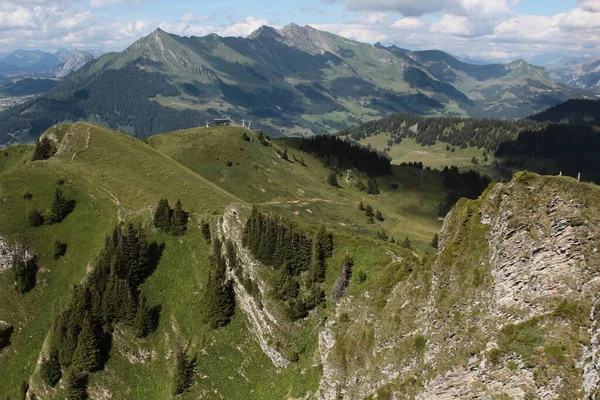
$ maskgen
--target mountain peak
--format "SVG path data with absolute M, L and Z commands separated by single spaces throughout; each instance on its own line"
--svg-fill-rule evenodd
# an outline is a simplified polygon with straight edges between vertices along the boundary
M 276 39 L 280 36 L 276 29 L 273 28 L 265 25 L 263 25 L 246 37 L 249 39 L 254 40 L 255 40 L 263 38 L 267 38 Z

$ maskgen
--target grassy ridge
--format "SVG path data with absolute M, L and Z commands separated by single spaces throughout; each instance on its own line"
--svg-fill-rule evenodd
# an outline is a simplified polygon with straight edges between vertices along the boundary
M 48 161 L 28 162 L 33 147 L 11 147 L 0 165 L 0 234 L 9 240 L 25 243 L 38 255 L 40 268 L 36 287 L 24 296 L 15 294 L 11 272 L 0 274 L 0 287 L 5 301 L 0 303 L 0 318 L 15 326 L 11 345 L 0 353 L 0 395 L 17 396 L 21 383 L 33 376 L 32 384 L 39 389 L 39 378 L 34 372 L 39 354 L 52 322 L 54 310 L 67 302 L 73 285 L 84 279 L 87 267 L 103 246 L 105 237 L 119 221 L 141 221 L 146 227 L 150 239 L 166 245 L 156 271 L 142 287 L 151 304 L 160 304 L 162 308 L 159 329 L 145 340 L 135 340 L 127 328 L 119 327 L 105 371 L 92 375 L 89 390 L 95 397 L 107 388 L 115 398 L 121 394 L 132 399 L 165 398 L 171 394 L 172 353 L 178 340 L 190 342 L 190 352 L 198 356 L 197 379 L 185 398 L 216 395 L 231 399 L 301 397 L 317 388 L 321 372 L 314 364 L 314 351 L 317 343 L 315 326 L 322 319 L 308 320 L 291 337 L 301 359 L 284 371 L 276 371 L 245 326 L 245 316 L 238 312 L 229 326 L 219 331 L 209 331 L 201 321 L 200 308 L 202 291 L 207 278 L 209 249 L 198 230 L 199 219 L 215 219 L 229 203 L 259 203 L 263 209 L 276 211 L 313 226 L 323 223 L 336 232 L 336 251 L 330 262 L 326 283 L 327 294 L 338 275 L 346 251 L 355 257 L 355 271 L 364 271 L 369 279 L 376 277 L 390 261 L 389 254 L 396 246 L 355 235 L 364 233 L 373 236 L 380 228 L 399 238 L 407 235 L 423 250 L 439 227 L 434 211 L 444 194 L 439 175 L 427 172 L 421 183 L 421 170 L 395 167 L 393 175 L 378 179 L 382 192 L 379 196 L 368 196 L 353 187 L 353 178 L 367 179 L 354 171 L 349 182 L 339 176 L 340 188 L 332 188 L 326 181 L 329 172 L 318 159 L 295 150 L 295 140 L 274 141 L 272 148 L 243 141 L 240 128 L 230 128 L 184 131 L 152 138 L 149 145 L 120 133 L 87 124 L 79 124 L 63 125 L 48 133 L 57 137 L 59 152 Z M 156 231 L 150 225 L 152 209 L 163 196 L 173 202 L 180 198 L 192 217 L 189 232 L 179 240 Z M 33 208 L 44 213 L 51 204 L 53 190 L 58 186 L 77 204 L 73 212 L 60 224 L 32 228 L 27 223 L 27 212 Z M 386 220 L 372 226 L 357 208 L 361 199 L 383 213 Z M 281 160 L 273 150 L 288 144 L 291 153 L 305 157 L 307 165 Z M 69 245 L 65 258 L 54 261 L 52 245 L 55 238 Z M 351 291 L 361 290 L 356 274 L 350 286 Z M 62 398 L 63 393 L 59 390 L 47 394 L 46 398 Z M 33 195 L 30 201 L 22 197 L 27 191 Z M 399 184 L 396 190 L 389 189 L 392 182 Z
M 152 137 L 149 143 L 153 147 L 247 202 L 257 204 L 312 225 L 325 223 L 329 229 L 343 230 L 375 236 L 378 230 L 385 230 L 389 235 L 398 239 L 408 236 L 424 249 L 441 225 L 436 216 L 438 203 L 444 198 L 445 189 L 437 172 L 425 171 L 421 182 L 421 171 L 412 168 L 394 167 L 392 175 L 377 178 L 382 193 L 377 196 L 371 196 L 353 187 L 358 178 L 366 183 L 367 177 L 356 171 L 351 172 L 349 182 L 346 171 L 338 176 L 339 189 L 326 183 L 330 170 L 324 167 L 322 161 L 309 154 L 304 154 L 297 150 L 299 139 L 291 138 L 274 140 L 271 147 L 261 145 L 256 141 L 252 143 L 242 139 L 243 129 L 231 127 L 227 128 L 204 128 L 181 131 Z M 386 220 L 373 225 L 357 208 L 361 201 L 382 212 Z M 290 162 L 280 158 L 274 150 L 283 149 L 287 144 Z M 306 166 L 292 160 L 304 158 Z M 393 183 L 398 185 L 397 189 L 391 189 Z M 231 167 L 226 167 L 229 160 Z

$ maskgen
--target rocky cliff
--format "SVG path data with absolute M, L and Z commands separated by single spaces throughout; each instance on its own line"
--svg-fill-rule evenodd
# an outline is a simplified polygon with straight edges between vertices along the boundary
M 421 257 L 403 249 L 389 258 L 376 277 L 359 289 L 351 290 L 318 328 L 318 347 L 313 362 L 322 365 L 323 374 L 316 396 L 322 399 L 390 398 L 445 399 L 463 398 L 482 399 L 506 398 L 525 399 L 581 398 L 596 399 L 599 393 L 600 345 L 600 255 L 598 251 L 600 232 L 600 191 L 598 187 L 562 177 L 542 177 L 529 173 L 520 173 L 511 182 L 494 184 L 476 201 L 462 200 L 446 218 L 440 237 L 437 257 Z M 270 345 L 281 335 L 282 320 L 266 308 L 257 304 L 257 297 L 246 290 L 240 279 L 235 279 L 238 301 L 263 349 L 277 367 L 285 367 L 288 359 Z M 256 281 L 262 298 L 267 297 L 259 275 L 260 268 L 239 244 L 242 220 L 235 207 L 229 207 L 219 227 L 219 234 L 234 241 L 244 273 Z

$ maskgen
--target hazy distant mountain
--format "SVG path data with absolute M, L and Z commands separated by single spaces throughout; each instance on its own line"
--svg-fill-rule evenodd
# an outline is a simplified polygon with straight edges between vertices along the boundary
M 88 53 L 79 51 L 75 51 L 61 66 L 52 71 L 52 75 L 60 79 L 65 77 L 72 72 L 76 71 L 83 67 L 86 63 L 94 59 L 92 55 Z
M 58 66 L 62 63 L 55 55 L 39 50 L 17 50 L 6 55 L 0 62 L 0 74 L 9 75 L 24 75 L 45 74 Z
M 565 100 L 586 93 L 556 84 L 546 74 L 545 70 L 520 61 L 508 64 L 476 65 L 465 63 L 442 51 L 411 51 L 396 47 L 372 46 L 308 27 L 291 24 L 280 30 L 264 26 L 245 38 L 223 37 L 213 34 L 203 37 L 182 37 L 157 30 L 136 42 L 123 52 L 107 54 L 85 65 L 46 96 L 0 115 L 0 126 L 9 132 L 17 127 L 21 133 L 24 127 L 42 130 L 45 125 L 65 120 L 92 119 L 140 136 L 200 125 L 213 116 L 226 114 L 235 119 L 253 120 L 255 126 L 281 133 L 322 133 L 338 131 L 351 124 L 397 112 L 431 115 L 481 116 L 499 118 L 515 118 L 527 116 Z
M 566 65 L 560 68 L 552 69 L 549 73 L 552 78 L 559 82 L 573 87 L 593 90 L 600 93 L 600 57 L 583 62 Z

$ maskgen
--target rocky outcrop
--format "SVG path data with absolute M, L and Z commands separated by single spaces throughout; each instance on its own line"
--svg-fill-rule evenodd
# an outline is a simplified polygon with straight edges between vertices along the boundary
M 600 235 L 600 192 L 597 187 L 579 183 L 569 178 L 540 177 L 532 174 L 519 174 L 509 183 L 493 185 L 478 201 L 461 201 L 446 218 L 440 237 L 438 258 L 431 266 L 415 272 L 407 279 L 399 279 L 385 300 L 371 301 L 378 294 L 366 292 L 359 298 L 347 299 L 339 304 L 336 313 L 319 335 L 319 360 L 324 366 L 318 397 L 325 399 L 353 399 L 378 394 L 407 399 L 492 399 L 504 396 L 512 399 L 596 398 L 599 389 L 600 335 L 600 255 L 597 248 Z M 523 339 L 502 337 L 503 327 L 522 323 L 536 324 L 542 337 L 539 344 L 524 343 L 535 356 L 515 351 L 507 341 Z M 550 361 L 552 346 L 558 346 L 563 362 Z M 572 315 L 556 314 L 560 304 L 572 305 Z M 402 261 L 396 264 L 399 270 L 405 268 Z M 351 322 L 340 322 L 340 314 Z
M 259 270 L 260 264 L 242 244 L 243 232 L 245 221 L 241 214 L 245 211 L 243 206 L 237 205 L 230 205 L 225 211 L 223 217 L 217 227 L 217 231 L 224 243 L 227 239 L 233 243 L 242 272 L 242 276 L 245 282 L 229 268 L 228 275 L 234 282 L 234 288 L 236 296 L 236 303 L 248 319 L 249 330 L 254 334 L 262 350 L 271 360 L 276 367 L 283 368 L 287 367 L 290 362 L 273 344 L 281 341 L 284 336 L 281 332 L 281 326 L 285 324 L 281 319 L 277 318 L 263 299 L 266 298 L 267 290 L 266 283 L 261 279 Z M 250 284 L 258 289 L 258 293 L 251 294 L 248 289 Z
M 20 254 L 24 260 L 30 260 L 34 255 L 24 246 L 20 244 L 11 244 L 7 239 L 0 235 L 0 273 L 7 271 L 12 268 L 13 258 L 14 254 Z

